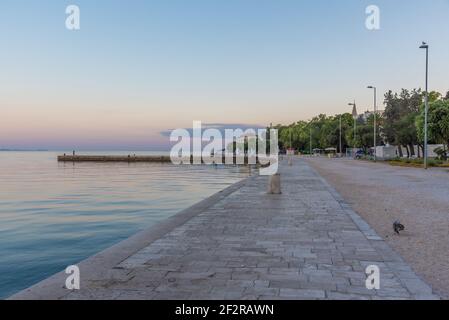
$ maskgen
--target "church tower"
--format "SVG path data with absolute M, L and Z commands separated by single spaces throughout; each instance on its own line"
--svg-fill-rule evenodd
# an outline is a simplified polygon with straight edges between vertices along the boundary
M 353 104 L 352 104 L 353 106 L 352 115 L 354 119 L 357 119 L 358 115 L 356 107 L 356 105 L 355 100 Z

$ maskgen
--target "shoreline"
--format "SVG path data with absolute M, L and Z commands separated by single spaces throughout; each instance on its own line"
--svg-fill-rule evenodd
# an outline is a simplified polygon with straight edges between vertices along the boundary
M 280 166 L 280 172 L 283 177 L 283 193 L 279 195 L 266 194 L 267 177 L 255 175 L 242 180 L 170 218 L 119 243 L 79 263 L 82 290 L 71 291 L 64 288 L 66 274 L 61 272 L 8 298 L 12 300 L 42 299 L 47 300 L 67 299 L 71 300 L 148 299 L 187 299 L 197 300 L 210 299 L 231 300 L 250 299 L 254 300 L 291 299 L 297 300 L 324 299 L 334 300 L 345 299 L 438 299 L 429 286 L 419 278 L 397 253 L 385 242 L 317 172 L 304 161 L 296 158 L 293 166 Z M 386 285 L 379 290 L 368 290 L 365 286 L 365 267 L 372 264 L 378 264 Z
M 83 260 L 76 264 L 80 268 L 81 282 L 93 279 L 107 271 L 145 247 L 149 245 L 174 229 L 180 226 L 220 200 L 226 197 L 237 190 L 249 180 L 254 177 L 247 177 L 231 185 L 207 198 L 152 226 L 135 234 L 124 240 L 103 250 L 98 253 Z M 37 299 L 52 300 L 59 300 L 73 292 L 64 287 L 67 276 L 63 270 L 33 285 L 6 298 L 6 300 L 33 300 Z

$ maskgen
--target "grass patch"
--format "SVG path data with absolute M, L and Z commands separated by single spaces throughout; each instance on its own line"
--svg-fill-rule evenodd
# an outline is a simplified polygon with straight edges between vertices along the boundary
M 419 168 L 423 167 L 424 163 L 424 159 L 398 159 L 400 158 L 388 161 L 390 165 L 394 166 L 409 167 L 414 167 Z M 449 167 L 449 163 L 441 160 L 435 159 L 429 159 L 428 162 L 428 166 L 431 167 Z

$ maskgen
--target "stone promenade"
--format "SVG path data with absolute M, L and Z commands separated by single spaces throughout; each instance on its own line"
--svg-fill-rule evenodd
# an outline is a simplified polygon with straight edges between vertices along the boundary
M 294 159 L 293 166 L 281 165 L 282 195 L 266 195 L 268 177 L 254 176 L 232 187 L 213 199 L 188 210 L 167 224 L 132 239 L 81 264 L 81 290 L 71 292 L 63 288 L 64 275 L 58 275 L 16 295 L 13 299 L 239 299 L 436 299 L 430 287 L 417 277 L 410 267 L 368 226 L 322 178 L 302 160 Z M 378 265 L 381 271 L 381 290 L 368 290 L 365 286 L 365 270 L 368 265 Z

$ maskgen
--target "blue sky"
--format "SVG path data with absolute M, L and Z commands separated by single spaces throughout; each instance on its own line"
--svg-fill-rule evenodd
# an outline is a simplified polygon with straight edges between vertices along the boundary
M 263 125 L 306 120 L 319 113 L 333 114 L 348 111 L 347 103 L 355 98 L 362 111 L 372 107 L 372 92 L 365 88 L 370 84 L 377 85 L 381 94 L 389 89 L 422 87 L 424 80 L 424 52 L 417 48 L 423 39 L 431 44 L 430 85 L 432 90 L 449 91 L 449 0 L 374 1 L 354 0 L 329 1 L 273 0 L 248 0 L 88 1 L 43 1 L 3 0 L 0 5 L 0 39 L 2 46 L 0 53 L 0 109 L 3 113 L 0 128 L 0 147 L 106 149 L 121 148 L 142 149 L 163 147 L 166 138 L 160 132 L 171 128 L 190 127 L 194 119 L 208 123 L 239 123 Z M 65 7 L 72 3 L 81 8 L 81 30 L 76 32 L 65 29 Z M 381 12 L 381 30 L 371 32 L 365 28 L 365 8 L 371 4 L 379 5 Z

